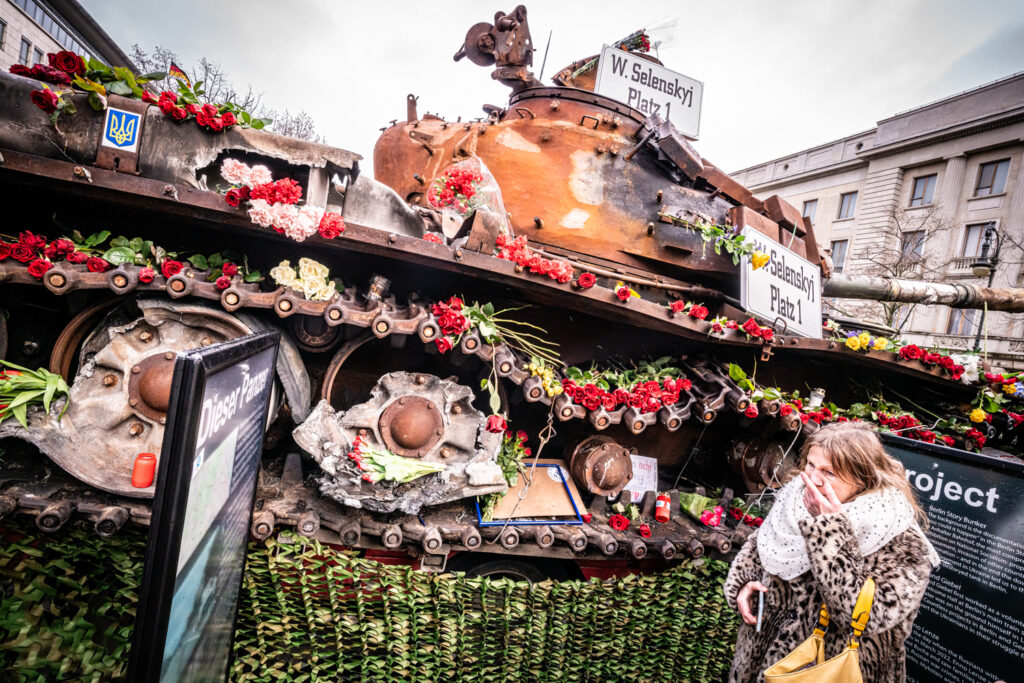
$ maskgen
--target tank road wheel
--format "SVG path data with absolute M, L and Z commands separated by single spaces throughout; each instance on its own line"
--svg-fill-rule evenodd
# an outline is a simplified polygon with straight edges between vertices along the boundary
M 71 387 L 71 403 L 62 419 L 57 420 L 57 409 L 48 416 L 35 415 L 27 432 L 12 420 L 0 425 L 0 436 L 17 436 L 33 443 L 63 469 L 83 482 L 109 492 L 133 497 L 151 498 L 155 487 L 135 488 L 130 483 L 135 456 L 144 452 L 160 454 L 175 358 L 179 352 L 236 338 L 251 333 L 250 327 L 225 311 L 194 305 L 180 305 L 159 300 L 141 300 L 138 304 L 143 316 L 130 318 L 120 309 L 107 316 L 84 341 L 79 357 L 79 369 Z M 83 333 L 77 317 L 69 326 L 68 338 L 80 339 Z M 69 367 L 67 349 L 58 353 L 61 368 Z

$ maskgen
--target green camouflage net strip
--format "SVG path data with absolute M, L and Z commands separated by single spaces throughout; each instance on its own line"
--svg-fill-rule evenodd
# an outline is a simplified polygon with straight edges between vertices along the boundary
M 720 588 L 728 567 L 723 562 L 684 563 L 662 574 L 603 581 L 526 584 L 512 581 L 431 575 L 356 557 L 285 531 L 279 538 L 250 546 L 241 599 L 231 680 L 244 682 L 369 681 L 413 680 L 420 681 L 718 681 L 728 673 L 738 620 L 726 605 Z M 77 680 L 94 681 L 123 678 L 145 542 L 145 534 L 125 532 L 106 542 L 87 530 L 68 530 L 46 536 L 31 526 L 8 522 L 0 541 L 0 669 L 23 681 Z

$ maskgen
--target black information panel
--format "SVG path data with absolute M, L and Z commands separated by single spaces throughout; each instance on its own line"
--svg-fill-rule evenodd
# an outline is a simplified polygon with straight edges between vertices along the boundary
M 180 354 L 175 364 L 168 420 L 159 460 L 153 512 L 129 667 L 129 680 L 140 683 L 183 681 L 226 681 L 256 484 L 280 338 L 278 332 L 266 332 Z
M 884 434 L 885 449 L 905 465 L 909 482 L 915 487 L 931 522 L 927 535 L 941 557 L 941 565 L 932 577 L 912 632 L 906 644 L 908 681 L 953 683 L 968 682 L 994 683 L 997 679 L 1011 683 L 1024 681 L 1024 466 L 1016 459 L 1003 460 Z

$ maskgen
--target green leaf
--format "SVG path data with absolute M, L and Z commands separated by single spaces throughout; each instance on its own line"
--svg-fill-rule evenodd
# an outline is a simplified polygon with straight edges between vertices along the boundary
M 130 70 L 125 67 L 115 67 L 113 70 L 115 75 L 131 87 L 133 87 L 137 85 L 134 75 Z
M 210 266 L 207 260 L 202 254 L 196 254 L 188 259 L 189 263 L 191 263 L 196 269 L 203 270 L 207 269 Z
M 728 373 L 730 378 L 737 382 L 741 380 L 746 379 L 747 375 L 737 364 L 730 363 L 728 367 Z
M 123 80 L 117 80 L 109 83 L 107 87 L 107 91 L 112 94 L 123 96 L 131 96 L 133 93 L 131 86 Z
M 250 114 L 246 111 L 242 111 L 240 114 L 240 118 L 243 123 L 248 126 L 251 122 L 252 119 Z
M 123 236 L 118 236 L 111 240 L 110 245 L 112 247 L 128 247 L 130 244 L 129 239 Z
M 60 377 L 51 373 L 46 379 L 46 386 L 43 397 L 44 410 L 49 413 L 51 401 L 58 387 L 57 381 Z
M 769 400 L 781 400 L 781 392 L 775 388 L 769 387 L 764 389 L 764 396 Z
M 208 262 L 211 267 L 218 267 L 222 266 L 225 262 L 225 260 L 220 253 L 213 253 L 208 258 Z
M 489 405 L 492 413 L 497 414 L 500 409 L 501 405 L 500 397 L 497 391 L 492 391 L 490 398 Z
M 259 281 L 262 277 L 261 273 L 257 270 L 258 271 L 252 271 L 246 274 L 243 279 L 245 283 L 250 283 Z
M 102 258 L 115 266 L 125 264 L 129 264 L 134 263 L 136 256 L 135 251 L 126 246 L 117 246 L 109 249 L 103 254 Z
M 136 77 L 136 82 L 145 82 L 157 80 L 164 80 L 167 76 L 167 72 L 156 71 L 154 72 L 150 72 Z
M 578 367 L 570 366 L 565 371 L 566 376 L 571 379 L 578 382 L 582 379 L 583 375 L 582 371 Z
M 94 247 L 105 241 L 110 235 L 110 231 L 106 230 L 102 231 L 91 235 L 85 239 L 84 243 L 86 247 Z
M 251 124 L 251 128 L 258 130 L 263 129 L 266 124 L 264 119 L 254 119 Z
M 89 92 L 87 97 L 90 107 L 96 111 L 104 111 L 107 107 L 107 101 L 105 97 L 94 92 Z
M 743 389 L 749 391 L 753 391 L 755 388 L 755 386 L 751 380 L 745 378 L 738 381 L 738 386 Z
M 28 429 L 27 418 L 27 405 L 23 404 L 16 406 L 10 405 L 9 409 L 19 422 L 23 428 Z
M 485 304 L 481 307 L 482 313 L 487 316 L 494 316 L 494 308 L 493 303 L 489 302 Z
M 89 70 L 99 71 L 107 73 L 112 73 L 112 69 L 104 63 L 94 58 L 90 58 L 87 63 Z

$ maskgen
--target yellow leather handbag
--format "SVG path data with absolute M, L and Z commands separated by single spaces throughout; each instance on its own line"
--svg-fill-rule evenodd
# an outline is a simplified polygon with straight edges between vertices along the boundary
M 852 624 L 853 634 L 847 647 L 835 658 L 824 660 L 824 635 L 829 623 L 827 607 L 822 603 L 818 625 L 808 639 L 764 672 L 765 682 L 808 683 L 863 683 L 858 656 L 859 638 L 866 627 L 875 592 L 875 581 L 871 578 L 867 578 L 861 590 L 854 607 Z

